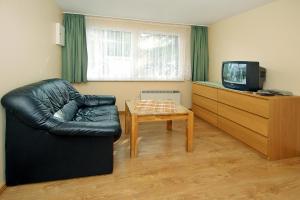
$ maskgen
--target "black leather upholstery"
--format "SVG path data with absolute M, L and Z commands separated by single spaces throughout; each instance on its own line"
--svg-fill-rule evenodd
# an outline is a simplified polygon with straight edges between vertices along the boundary
M 107 173 L 111 173 L 113 165 L 113 142 L 120 138 L 121 130 L 117 107 L 114 105 L 116 100 L 114 96 L 104 96 L 82 95 L 68 82 L 60 79 L 50 79 L 28 85 L 14 90 L 3 96 L 1 103 L 6 109 L 6 179 L 7 185 L 12 185 L 58 179 Z

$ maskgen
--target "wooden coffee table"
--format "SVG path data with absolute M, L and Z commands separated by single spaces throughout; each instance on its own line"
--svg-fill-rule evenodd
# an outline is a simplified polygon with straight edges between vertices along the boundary
M 143 110 L 137 109 L 137 101 L 125 101 L 125 134 L 128 134 L 130 131 L 130 154 L 131 158 L 137 157 L 137 149 L 138 127 L 138 123 L 143 122 L 166 121 L 167 122 L 166 126 L 167 130 L 172 130 L 172 120 L 186 120 L 186 152 L 192 152 L 193 136 L 194 116 L 192 111 L 180 105 L 175 106 L 176 109 L 171 112 L 166 111 L 160 112 L 155 111 L 150 112 Z

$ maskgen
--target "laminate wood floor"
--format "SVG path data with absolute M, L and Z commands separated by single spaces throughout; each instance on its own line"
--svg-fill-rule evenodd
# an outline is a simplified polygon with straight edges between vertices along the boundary
M 173 122 L 173 131 L 167 131 L 163 122 L 148 123 L 140 125 L 138 153 L 138 157 L 130 160 L 129 153 L 129 136 L 125 135 L 115 144 L 114 171 L 112 175 L 97 176 L 67 180 L 25 185 L 7 188 L 0 196 L 0 200 L 70 200 L 99 200 L 103 199 L 124 200 L 146 200 L 150 199 L 161 200 L 187 200 L 191 199 L 210 200 L 232 199 L 279 200 L 300 200 L 300 157 L 278 161 L 268 161 L 255 151 L 228 135 L 195 117 L 194 142 L 194 151 L 190 153 L 185 152 L 185 122 Z

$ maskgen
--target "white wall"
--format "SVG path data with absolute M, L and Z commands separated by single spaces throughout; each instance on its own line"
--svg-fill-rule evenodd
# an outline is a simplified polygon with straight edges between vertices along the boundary
M 231 60 L 250 60 L 259 61 L 261 65 L 267 69 L 267 78 L 265 84 L 265 88 L 274 88 L 292 91 L 296 94 L 300 95 L 300 41 L 300 0 L 278 0 L 269 4 L 230 18 L 217 22 L 209 27 L 209 44 L 210 64 L 209 77 L 210 81 L 220 81 L 221 77 L 221 65 L 222 61 Z
M 1 26 L 0 33 L 0 70 L 1 68 L 0 78 L 1 82 L 0 87 L 0 98 L 9 91 L 19 86 L 48 78 L 56 77 L 60 77 L 61 65 L 61 48 L 55 45 L 55 22 L 62 22 L 62 13 L 56 4 L 55 0 L 28 0 L 24 1 L 16 0 L 0 0 L 0 22 Z M 5 112 L 2 106 L 0 106 L 0 187 L 5 183 L 4 170 L 4 149 L 5 131 Z

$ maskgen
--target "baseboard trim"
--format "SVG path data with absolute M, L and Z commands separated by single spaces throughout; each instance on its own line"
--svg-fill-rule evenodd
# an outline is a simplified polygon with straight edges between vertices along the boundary
M 5 184 L 1 186 L 0 187 L 0 194 L 4 192 L 4 191 L 7 187 Z

